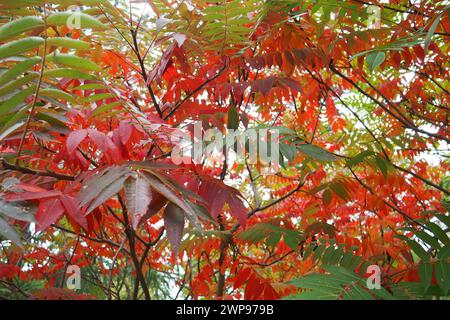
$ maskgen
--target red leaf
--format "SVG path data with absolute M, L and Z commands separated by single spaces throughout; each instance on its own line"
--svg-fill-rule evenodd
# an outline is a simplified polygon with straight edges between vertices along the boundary
M 44 289 L 40 289 L 34 292 L 32 296 L 30 296 L 29 300 L 92 300 L 96 298 L 92 295 L 86 294 L 80 294 L 72 290 L 64 288 L 48 288 Z
M 247 210 L 240 199 L 237 196 L 230 193 L 227 202 L 230 208 L 230 213 L 238 219 L 239 223 L 243 226 L 245 226 L 246 221 L 247 217 Z
M 63 205 L 69 217 L 73 219 L 76 223 L 84 229 L 86 230 L 88 229 L 88 225 L 87 220 L 85 216 L 79 208 L 78 209 L 77 203 L 75 198 L 70 196 L 65 195 L 61 195 L 60 198 L 61 202 Z
M 81 130 L 74 131 L 70 133 L 68 138 L 66 142 L 67 151 L 70 153 L 72 153 L 86 137 L 87 135 L 87 130 L 83 129 Z
M 121 121 L 119 125 L 119 134 L 121 142 L 125 145 L 130 139 L 132 132 L 133 126 L 129 123 Z
M 247 268 L 243 270 L 239 271 L 235 279 L 233 287 L 235 289 L 240 288 L 245 281 L 247 281 L 251 273 L 251 269 L 249 268 Z
M 103 133 L 95 129 L 88 129 L 89 136 L 92 141 L 96 144 L 98 148 L 102 150 L 103 152 L 107 152 L 108 150 L 107 136 Z
M 288 78 L 283 78 L 279 80 L 284 84 L 282 85 L 284 85 L 288 87 L 295 92 L 299 92 L 301 91 L 301 87 L 299 83 L 299 82 L 296 81 L 292 79 Z
M 166 208 L 164 214 L 164 225 L 167 232 L 167 236 L 171 244 L 173 251 L 178 255 L 179 246 L 182 238 L 182 234 L 184 229 L 184 214 L 182 209 L 172 203 L 169 203 Z
M 57 222 L 62 216 L 64 212 L 64 207 L 63 207 L 59 198 L 52 198 L 46 199 L 41 201 L 38 208 L 35 218 L 38 224 L 36 231 L 40 231 L 45 229 L 49 227 L 53 223 Z
M 164 206 L 167 202 L 168 200 L 159 193 L 154 190 L 151 190 L 152 198 L 147 211 L 145 215 L 141 218 L 141 223 L 147 220 L 159 212 Z
M 274 84 L 275 80 L 273 77 L 269 77 L 269 78 L 261 80 L 257 80 L 253 83 L 252 88 L 252 92 L 261 92 L 262 95 L 265 96 L 269 93 L 272 88 Z
M 23 183 L 19 183 L 15 185 L 15 187 L 21 189 L 25 191 L 32 192 L 36 192 L 47 191 L 47 190 L 38 186 L 33 185 L 31 184 Z
M 242 202 L 239 191 L 231 187 L 226 185 L 220 180 L 203 177 L 202 183 L 199 189 L 199 194 L 206 202 L 212 217 L 216 219 L 222 211 L 225 204 L 227 203 L 230 208 L 230 213 L 237 218 L 240 224 L 244 226 L 247 218 L 247 210 Z
M 12 264 L 0 264 L 0 279 L 10 280 L 20 273 L 21 269 L 17 266 Z
M 225 190 L 218 190 L 214 197 L 212 199 L 212 204 L 210 209 L 211 215 L 214 219 L 218 219 L 217 218 L 222 211 L 226 201 L 228 198 L 226 193 Z
M 150 185 L 146 178 L 138 174 L 137 176 L 131 175 L 126 181 L 124 185 L 126 197 L 127 206 L 129 214 L 131 218 L 133 228 L 136 228 L 139 222 L 142 218 L 147 212 L 148 207 L 151 201 L 152 195 L 150 191 Z
M 4 200 L 9 201 L 19 201 L 36 200 L 53 197 L 60 195 L 60 191 L 43 191 L 39 192 L 26 192 L 13 194 L 9 194 L 4 196 Z

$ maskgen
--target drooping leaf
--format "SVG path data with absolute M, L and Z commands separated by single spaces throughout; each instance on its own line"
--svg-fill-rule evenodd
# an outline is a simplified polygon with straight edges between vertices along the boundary
M 101 204 L 119 191 L 123 186 L 123 184 L 126 179 L 131 173 L 126 167 L 116 166 L 107 168 L 98 174 L 95 175 L 85 182 L 84 188 L 80 192 L 78 196 L 79 205 L 84 206 L 90 204 L 90 210 L 87 210 L 86 215 L 97 206 Z
M 64 212 L 64 208 L 61 203 L 60 199 L 56 197 L 48 198 L 40 201 L 38 209 L 35 218 L 37 223 L 36 230 L 38 232 L 46 229 L 52 224 L 57 222 L 62 216 Z
M 302 144 L 297 147 L 302 153 L 303 153 L 317 160 L 322 161 L 327 161 L 325 162 L 332 161 L 337 161 L 339 158 L 333 154 L 317 146 L 310 144 Z
M 427 291 L 431 283 L 433 272 L 431 263 L 425 261 L 421 261 L 421 263 L 419 265 L 419 269 L 420 279 L 425 291 Z
M 381 51 L 370 52 L 366 57 L 366 61 L 368 65 L 369 69 L 371 73 L 380 65 L 384 62 L 386 56 L 385 52 Z
M 441 260 L 436 262 L 435 266 L 436 278 L 438 284 L 444 296 L 447 295 L 450 289 L 450 265 L 447 261 L 443 261 Z
M 239 126 L 239 115 L 235 106 L 231 106 L 229 109 L 228 114 L 228 129 L 232 129 L 237 130 Z
M 443 13 L 441 13 L 435 18 L 432 24 L 428 30 L 427 34 L 425 38 L 424 45 L 424 51 L 427 52 L 429 46 L 432 40 L 432 38 L 439 24 L 442 17 Z
M 87 220 L 84 214 L 77 205 L 77 202 L 75 198 L 70 196 L 64 195 L 60 196 L 60 200 L 66 211 L 69 217 L 85 230 L 88 230 L 88 225 Z
M 126 180 L 124 185 L 127 204 L 127 209 L 131 217 L 132 224 L 133 228 L 136 228 L 141 219 L 147 211 L 152 198 L 149 181 L 143 177 L 138 173 L 137 174 L 133 174 Z
M 179 207 L 172 203 L 169 203 L 166 207 L 163 215 L 164 221 L 164 225 L 167 232 L 167 236 L 172 246 L 173 251 L 178 255 L 179 246 L 181 242 L 182 237 L 184 228 L 184 214 L 183 210 Z
M 193 226 L 198 229 L 201 229 L 201 225 L 198 218 L 197 214 L 189 203 L 179 195 L 171 188 L 163 183 L 157 178 L 150 174 L 144 174 L 145 177 L 153 188 L 162 195 L 170 201 L 182 209 Z
M 67 139 L 66 144 L 67 151 L 72 154 L 79 145 L 87 136 L 87 130 L 81 129 L 82 130 L 73 131 L 70 133 Z
M 281 154 L 287 158 L 289 162 L 290 161 L 293 161 L 296 155 L 296 148 L 294 145 L 281 143 L 280 142 L 279 146 Z

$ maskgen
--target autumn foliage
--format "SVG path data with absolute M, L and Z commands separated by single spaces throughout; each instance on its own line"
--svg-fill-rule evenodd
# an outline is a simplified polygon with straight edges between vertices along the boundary
M 450 211 L 449 115 L 450 105 L 449 66 L 450 6 L 447 1 L 368 1 L 153 0 L 130 5 L 128 1 L 90 0 L 45 1 L 2 0 L 0 6 L 0 298 L 13 299 L 427 299 L 448 297 L 450 290 Z M 267 170 L 267 160 L 204 155 L 199 161 L 173 161 L 174 135 L 181 130 L 194 137 L 194 123 L 201 123 L 201 134 L 212 128 L 225 135 L 233 129 L 279 130 L 278 170 Z M 379 266 L 381 287 L 372 291 L 366 284 L 371 275 L 369 266 Z M 75 290 L 67 289 L 71 265 L 80 269 L 81 286 Z

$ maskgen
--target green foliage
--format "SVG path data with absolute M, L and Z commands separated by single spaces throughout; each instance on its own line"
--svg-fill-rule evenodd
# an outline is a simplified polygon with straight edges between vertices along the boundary
M 280 226 L 274 224 L 268 223 L 259 223 L 238 234 L 237 237 L 242 240 L 246 242 L 255 243 L 261 242 L 265 240 L 266 245 L 274 248 L 283 237 L 285 243 L 293 250 L 297 250 L 300 243 L 304 238 L 303 234 L 295 230 L 284 228 Z
M 447 296 L 450 289 L 450 265 L 449 261 L 450 255 L 450 240 L 447 234 L 450 227 L 450 220 L 449 216 L 434 212 L 431 212 L 433 219 L 427 220 L 421 219 L 417 221 L 422 226 L 418 228 L 408 227 L 402 229 L 412 234 L 411 238 L 401 235 L 396 236 L 406 241 L 416 256 L 420 259 L 419 268 L 419 273 L 424 294 L 428 294 L 434 271 L 439 290 L 436 295 L 441 296 Z
M 225 0 L 221 0 L 219 1 L 213 1 L 210 6 L 206 7 L 203 11 L 204 16 L 203 18 L 206 23 L 201 32 L 205 40 L 209 43 L 210 49 L 222 50 L 226 51 L 229 46 L 237 46 L 246 44 L 251 33 L 253 30 L 246 26 L 252 22 L 252 20 L 248 18 L 249 14 L 255 12 L 255 1 L 251 0 L 242 1 L 238 0 L 229 1 Z
M 81 23 L 81 28 L 102 29 L 106 28 L 98 19 L 85 13 L 63 12 L 48 12 L 48 16 L 42 16 L 26 15 L 0 25 L 0 41 L 4 42 L 0 47 L 0 69 L 4 70 L 0 75 L 0 138 L 3 139 L 22 128 L 24 124 L 25 114 L 30 108 L 35 108 L 39 111 L 50 110 L 60 112 L 62 106 L 68 103 L 73 104 L 77 102 L 73 96 L 57 87 L 55 81 L 61 78 L 84 79 L 92 80 L 97 79 L 93 72 L 101 72 L 101 68 L 97 64 L 82 56 L 82 52 L 90 49 L 90 43 L 77 39 L 72 39 L 70 34 L 64 37 L 47 35 L 50 29 L 45 30 L 45 26 L 59 26 L 66 25 L 68 19 L 79 19 Z M 41 100 L 51 102 L 44 107 L 39 106 Z M 39 94 L 34 105 L 30 101 L 33 96 Z M 85 1 L 86 5 L 100 2 L 98 1 Z M 66 69 L 58 69 L 58 66 L 70 67 Z M 46 122 L 49 127 L 53 127 L 53 123 Z M 45 47 L 48 52 L 42 52 Z M 51 47 L 54 51 L 49 54 Z M 42 57 L 46 53 L 46 60 Z M 63 48 L 67 51 L 62 53 Z M 64 4 L 70 6 L 69 2 Z
M 386 299 L 393 299 L 393 296 L 384 288 L 369 290 L 366 284 L 366 280 L 359 275 L 345 268 L 336 266 L 322 266 L 327 273 L 323 274 L 309 274 L 291 281 L 288 283 L 302 289 L 301 293 L 289 296 L 284 299 L 315 300 L 363 300 Z

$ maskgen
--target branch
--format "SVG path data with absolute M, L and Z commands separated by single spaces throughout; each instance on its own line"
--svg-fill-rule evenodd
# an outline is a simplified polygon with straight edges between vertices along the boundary
M 9 170 L 21 172 L 21 173 L 34 175 L 39 176 L 45 176 L 52 177 L 61 180 L 75 181 L 75 177 L 73 176 L 61 174 L 49 171 L 40 171 L 20 166 L 16 164 L 15 165 L 8 162 L 4 159 L 1 159 L 1 163 L 3 167 Z
M 23 149 L 24 143 L 30 124 L 35 109 L 39 94 L 44 72 L 46 60 L 47 42 L 47 28 L 46 5 L 44 1 L 43 7 L 44 15 L 43 19 L 44 23 L 44 33 L 45 31 L 44 39 L 44 43 L 43 54 L 41 60 L 41 68 L 38 81 L 36 87 L 35 93 L 30 112 L 27 118 L 24 131 L 22 136 L 16 158 L 15 163 L 17 165 Z

